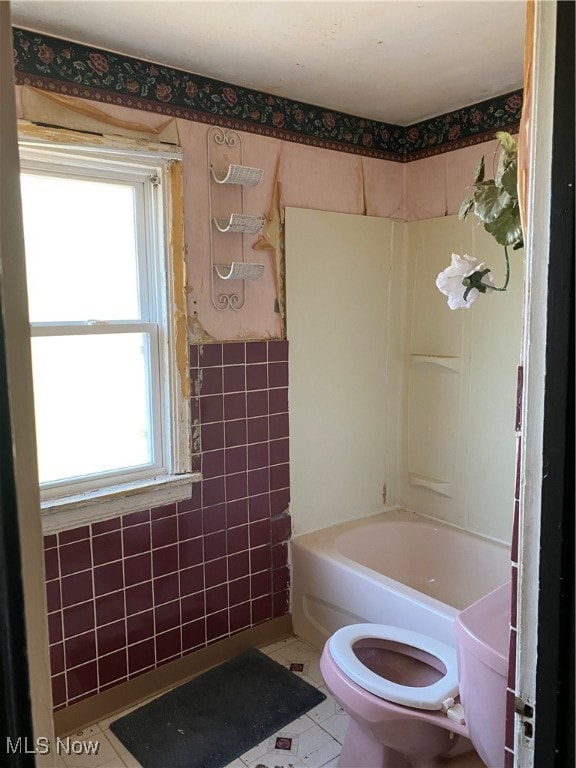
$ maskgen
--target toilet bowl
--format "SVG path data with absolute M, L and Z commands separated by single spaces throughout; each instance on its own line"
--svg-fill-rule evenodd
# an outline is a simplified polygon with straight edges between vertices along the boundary
M 385 700 L 406 706 L 429 710 L 439 710 L 447 699 L 458 695 L 457 655 L 455 649 L 430 637 L 394 626 L 366 624 L 358 624 L 345 627 L 335 633 L 329 640 L 330 653 L 335 662 L 346 675 L 364 689 Z M 381 668 L 372 669 L 370 664 Z
M 450 719 L 442 707 L 446 710 L 458 693 L 457 656 L 454 648 L 424 635 L 392 626 L 368 624 L 360 624 L 341 628 L 326 643 L 320 661 L 321 672 L 330 692 L 351 717 L 338 764 L 342 768 L 421 768 L 432 765 L 435 758 L 455 749 L 459 736 L 467 736 L 466 726 Z
M 488 595 L 460 614 L 456 621 L 456 648 L 425 635 L 395 626 L 368 624 L 351 625 L 338 630 L 325 644 L 320 663 L 321 671 L 328 688 L 350 718 L 339 761 L 338 768 L 429 768 L 441 756 L 450 756 L 471 748 L 468 736 L 489 768 L 494 768 L 503 760 L 507 655 L 510 583 Z M 463 678 L 468 682 L 464 687 L 458 684 Z

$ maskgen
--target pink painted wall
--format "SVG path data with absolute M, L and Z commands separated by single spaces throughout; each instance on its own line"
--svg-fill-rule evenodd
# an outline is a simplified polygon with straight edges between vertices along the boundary
M 467 193 L 472 181 L 475 168 L 481 156 L 485 154 L 487 170 L 491 168 L 492 160 L 498 144 L 497 140 L 488 142 L 429 157 L 406 164 L 404 170 L 406 175 L 404 204 L 403 211 L 405 220 L 412 221 L 457 214 L 461 204 Z
M 418 220 L 457 213 L 472 178 L 475 167 L 481 155 L 486 154 L 488 164 L 497 146 L 495 141 L 404 164 L 322 149 L 244 133 L 244 164 L 264 168 L 264 178 L 259 186 L 245 189 L 245 211 L 261 215 L 267 213 L 270 207 L 275 177 L 281 182 L 280 207 L 296 207 L 405 220 Z M 279 317 L 274 311 L 275 292 L 269 251 L 251 251 L 257 236 L 247 236 L 247 258 L 266 264 L 263 277 L 257 282 L 246 283 L 247 301 L 241 312 L 219 311 L 213 308 L 210 296 L 209 220 L 206 134 L 209 127 L 196 123 L 178 121 L 178 129 L 184 156 L 184 201 L 189 283 L 189 317 L 197 317 L 204 332 L 215 340 L 229 340 L 280 337 Z M 191 341 L 206 340 L 195 322 Z M 233 261 L 235 252 L 231 246 L 229 260 Z

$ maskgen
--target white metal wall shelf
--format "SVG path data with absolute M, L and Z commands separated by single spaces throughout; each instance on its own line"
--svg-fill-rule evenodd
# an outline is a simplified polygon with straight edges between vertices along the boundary
M 219 310 L 239 310 L 244 306 L 246 295 L 245 281 L 260 279 L 265 265 L 246 261 L 245 234 L 258 234 L 264 223 L 264 217 L 245 213 L 244 204 L 244 187 L 259 185 L 263 175 L 263 169 L 243 165 L 243 150 L 241 136 L 235 131 L 212 126 L 207 133 L 209 182 L 208 187 L 210 225 L 210 272 L 212 305 Z M 240 210 L 224 216 L 215 214 L 214 208 L 216 188 L 220 185 L 236 185 L 239 189 L 238 203 Z M 234 247 L 238 247 L 239 257 L 227 264 L 215 263 L 215 239 L 221 236 L 235 238 Z M 230 292 L 218 291 L 217 280 L 236 280 L 241 281 L 238 289 Z M 238 163 L 229 162 L 229 152 L 233 153 Z

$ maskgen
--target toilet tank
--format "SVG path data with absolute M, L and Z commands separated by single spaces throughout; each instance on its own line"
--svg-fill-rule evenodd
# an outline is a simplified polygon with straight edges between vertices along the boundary
M 454 625 L 457 647 L 460 697 L 472 743 L 485 764 L 490 767 L 502 765 L 504 760 L 507 678 L 508 670 L 511 586 L 508 582 L 462 611 L 457 617 Z

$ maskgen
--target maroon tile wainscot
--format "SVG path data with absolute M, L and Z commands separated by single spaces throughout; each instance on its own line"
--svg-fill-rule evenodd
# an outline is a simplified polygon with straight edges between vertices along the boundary
M 203 481 L 195 485 L 192 499 L 44 536 L 54 708 L 58 710 L 237 632 L 288 612 L 289 569 L 287 563 L 287 541 L 290 537 L 288 439 L 288 346 L 285 340 L 218 343 L 191 347 L 191 366 L 194 469 L 202 472 Z

